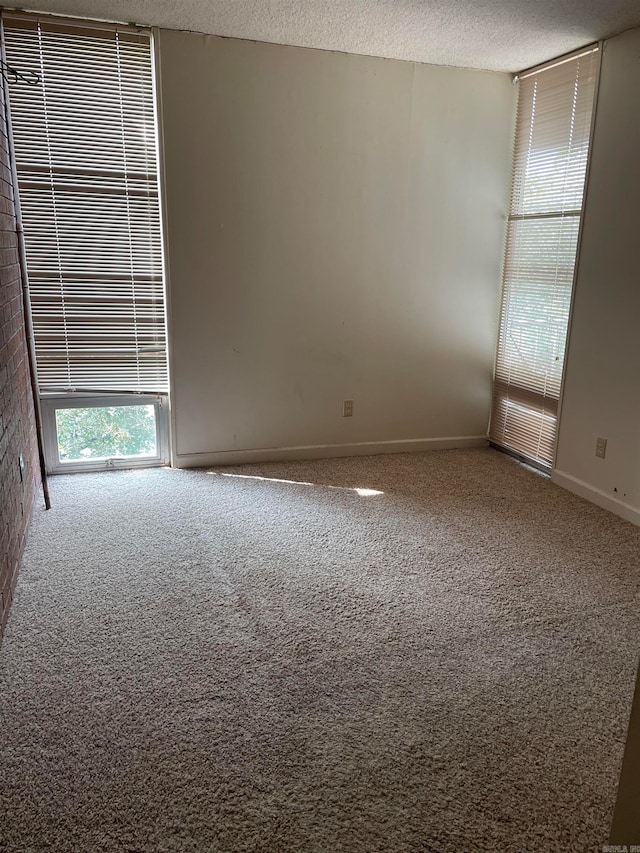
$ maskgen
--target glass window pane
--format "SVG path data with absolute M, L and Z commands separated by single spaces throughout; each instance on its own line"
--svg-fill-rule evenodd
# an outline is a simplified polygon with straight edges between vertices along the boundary
M 115 406 L 55 409 L 59 458 L 61 462 L 72 462 L 111 458 L 152 457 L 158 455 L 156 440 L 155 408 L 152 404 L 151 405 Z

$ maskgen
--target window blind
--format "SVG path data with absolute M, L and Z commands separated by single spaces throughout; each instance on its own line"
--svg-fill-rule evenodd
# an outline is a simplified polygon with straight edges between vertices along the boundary
M 12 86 L 10 96 L 18 181 L 25 241 L 40 392 L 72 390 L 163 392 L 167 390 L 167 364 L 151 47 L 149 35 L 130 29 L 98 24 L 92 26 L 4 13 L 3 22 L 7 61 L 18 69 L 35 71 L 41 79 L 37 86 Z
M 553 464 L 558 408 L 588 154 L 599 48 L 592 47 L 569 59 L 552 64 L 520 78 L 509 220 L 508 224 L 490 434 L 493 442 L 548 467 Z

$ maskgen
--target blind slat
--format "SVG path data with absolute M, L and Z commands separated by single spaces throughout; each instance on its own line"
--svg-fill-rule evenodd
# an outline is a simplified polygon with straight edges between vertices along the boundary
M 74 27 L 55 21 L 5 13 L 3 20 L 8 61 L 17 68 L 35 70 L 41 79 L 38 86 L 14 86 L 11 91 L 12 120 L 26 250 L 40 391 L 78 388 L 120 391 L 165 392 L 168 384 L 160 219 L 157 178 L 155 113 L 153 104 L 152 61 L 149 36 L 116 27 Z
M 490 437 L 495 443 L 548 467 L 553 464 L 558 402 L 562 379 L 565 347 L 590 136 L 598 56 L 597 48 L 590 52 L 520 79 L 509 222 L 507 234 Z

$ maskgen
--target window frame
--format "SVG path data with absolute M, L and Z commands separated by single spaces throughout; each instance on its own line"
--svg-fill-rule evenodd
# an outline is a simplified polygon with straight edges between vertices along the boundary
M 164 394 L 101 394 L 78 392 L 63 394 L 44 394 L 40 397 L 42 416 L 44 451 L 47 474 L 77 473 L 94 471 L 117 470 L 157 467 L 170 464 L 169 437 L 169 405 L 168 396 Z M 153 456 L 141 456 L 111 457 L 98 459 L 76 460 L 65 462 L 60 459 L 57 436 L 56 411 L 60 409 L 79 408 L 103 408 L 113 406 L 121 407 L 153 405 L 155 410 L 156 442 L 157 453 Z

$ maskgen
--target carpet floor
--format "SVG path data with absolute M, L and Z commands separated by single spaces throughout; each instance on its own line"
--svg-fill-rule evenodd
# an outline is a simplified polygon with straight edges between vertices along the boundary
M 188 471 L 165 469 L 52 477 L 53 510 L 35 517 L 0 657 L 0 848 L 4 851 L 210 851 L 214 853 L 409 853 L 438 850 L 442 853 L 568 853 L 599 850 L 607 842 L 634 683 L 640 632 L 640 530 L 554 486 L 548 479 L 492 450 L 478 449 Z

